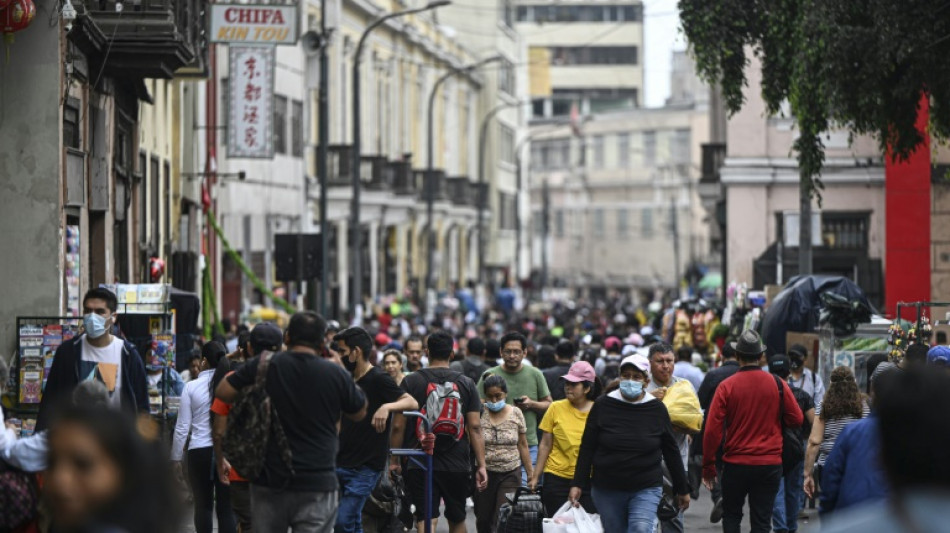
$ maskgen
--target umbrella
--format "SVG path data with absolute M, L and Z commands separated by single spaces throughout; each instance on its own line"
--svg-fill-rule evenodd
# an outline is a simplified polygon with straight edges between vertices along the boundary
M 720 288 L 722 285 L 722 278 L 721 274 L 717 273 L 708 273 L 699 281 L 698 286 L 699 289 L 715 290 Z

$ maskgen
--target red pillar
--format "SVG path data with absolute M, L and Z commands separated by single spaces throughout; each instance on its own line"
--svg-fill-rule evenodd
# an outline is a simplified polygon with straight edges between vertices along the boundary
M 925 134 L 925 142 L 904 162 L 894 161 L 890 154 L 885 158 L 886 186 L 886 229 L 885 284 L 886 312 L 888 316 L 895 316 L 897 302 L 926 301 L 931 297 L 931 171 L 929 135 Z M 925 131 L 929 117 L 929 101 L 926 95 L 921 98 L 917 127 L 921 131 Z

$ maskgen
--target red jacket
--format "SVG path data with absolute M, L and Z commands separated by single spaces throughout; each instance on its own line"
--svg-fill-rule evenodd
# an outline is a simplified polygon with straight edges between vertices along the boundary
M 715 476 L 717 451 L 722 444 L 724 462 L 745 465 L 779 465 L 782 461 L 782 435 L 779 420 L 779 393 L 775 377 L 756 366 L 744 368 L 721 383 L 716 392 L 707 414 L 703 446 L 703 474 L 706 478 Z M 803 421 L 803 414 L 785 380 L 778 380 L 784 388 L 784 404 L 781 411 L 786 427 L 800 427 Z

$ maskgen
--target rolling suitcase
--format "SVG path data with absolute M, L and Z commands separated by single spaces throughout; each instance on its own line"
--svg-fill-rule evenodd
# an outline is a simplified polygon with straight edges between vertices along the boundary
M 499 511 L 497 529 L 497 533 L 543 533 L 543 521 L 546 516 L 545 510 L 539 490 L 534 492 L 525 487 L 519 487 L 515 493 L 507 495 L 508 502 L 502 505 Z

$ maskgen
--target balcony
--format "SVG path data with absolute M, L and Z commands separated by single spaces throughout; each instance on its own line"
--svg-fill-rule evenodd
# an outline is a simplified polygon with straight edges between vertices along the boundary
M 391 188 L 392 184 L 388 180 L 389 174 L 384 171 L 388 163 L 386 156 L 361 156 L 360 161 L 360 181 L 367 190 L 386 190 Z
M 446 186 L 449 199 L 453 204 L 461 206 L 475 206 L 475 201 L 474 190 L 469 186 L 471 185 L 468 177 L 462 176 L 460 177 L 453 177 L 447 178 Z
M 350 145 L 330 145 L 327 147 L 328 157 L 328 186 L 335 187 L 346 186 L 350 186 L 352 182 L 351 172 L 352 164 L 352 149 Z
M 473 206 L 477 209 L 484 203 L 487 208 L 488 183 L 480 184 L 476 182 L 470 182 L 469 184 L 471 199 L 472 197 Z
M 411 156 L 402 161 L 389 161 L 386 167 L 386 171 L 389 175 L 389 179 L 394 191 L 398 195 L 413 195 L 417 193 L 413 172 L 411 166 Z
M 434 201 L 442 201 L 448 199 L 446 192 L 446 183 L 445 172 L 441 170 L 433 170 Z M 425 177 L 428 170 L 414 170 L 413 175 L 415 186 L 415 190 L 418 194 L 418 199 L 423 202 L 427 200 L 425 185 Z
M 196 60 L 207 51 L 204 33 L 206 24 L 205 11 L 206 3 L 201 0 L 133 0 L 125 3 L 112 0 L 87 0 L 76 4 L 79 15 L 70 37 L 77 46 L 90 56 L 93 62 L 104 62 L 102 69 L 106 75 L 129 78 L 172 78 L 177 70 L 185 66 L 205 62 Z

